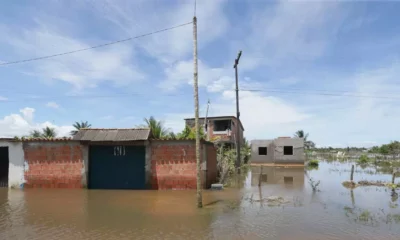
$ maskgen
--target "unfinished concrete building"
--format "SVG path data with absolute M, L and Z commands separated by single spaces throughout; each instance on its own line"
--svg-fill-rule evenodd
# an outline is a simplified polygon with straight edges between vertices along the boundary
M 251 150 L 252 148 L 251 161 L 253 163 L 304 163 L 305 158 L 304 149 L 304 139 L 302 138 L 279 137 L 273 140 L 255 140 L 251 141 Z

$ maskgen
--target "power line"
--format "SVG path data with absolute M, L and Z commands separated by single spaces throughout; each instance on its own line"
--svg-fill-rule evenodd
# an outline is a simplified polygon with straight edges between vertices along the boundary
M 372 98 L 383 99 L 400 100 L 400 97 L 379 96 L 365 95 L 344 94 L 325 93 L 311 92 L 298 92 L 290 91 L 270 90 L 265 90 L 251 89 L 247 89 L 243 90 L 243 89 L 239 91 L 256 92 L 263 92 L 282 93 L 294 94 L 311 95 L 331 96 L 338 97 L 347 97 L 366 98 Z
M 7 62 L 0 63 L 0 66 L 15 64 L 33 61 L 45 59 L 64 55 L 80 52 L 97 48 L 103 47 L 120 43 L 144 37 L 163 32 L 177 28 L 192 24 L 192 22 L 187 22 L 189 23 L 186 23 L 167 28 L 144 34 L 133 37 L 128 38 L 111 42 L 90 47 L 61 53 L 45 56 L 34 58 L 22 60 Z
M 78 95 L 76 96 L 64 96 L 44 97 L 34 97 L 16 100 L 10 100 L 0 101 L 0 105 L 2 103 L 19 102 L 30 101 L 28 102 L 35 101 L 47 101 L 64 99 L 68 99 L 72 98 L 77 99 L 85 99 L 106 98 L 114 98 L 123 97 L 142 96 L 146 96 L 149 94 L 133 93 L 125 94 L 104 95 L 80 96 Z M 174 97 L 177 96 L 181 96 L 186 95 L 183 93 L 179 93 L 181 94 L 168 94 L 158 95 L 161 96 L 166 96 L 164 97 L 170 96 Z
M 337 93 L 355 93 L 354 91 L 344 90 L 332 90 L 316 89 L 312 89 L 311 93 L 312 92 L 318 92 Z M 271 90 L 288 91 L 305 91 L 310 92 L 309 89 L 299 88 L 269 88 L 269 87 L 265 89 L 267 90 Z M 383 94 L 387 94 L 391 95 L 396 94 L 398 93 L 382 92 Z M 261 91 L 263 90 L 253 89 L 249 89 L 249 91 Z M 362 94 L 366 93 L 367 94 L 372 92 L 365 93 L 367 92 L 356 92 L 358 93 L 362 93 Z M 248 91 L 245 89 L 241 90 L 244 91 Z

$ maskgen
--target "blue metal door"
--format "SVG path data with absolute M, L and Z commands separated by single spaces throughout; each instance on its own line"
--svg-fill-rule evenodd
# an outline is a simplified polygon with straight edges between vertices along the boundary
M 89 188 L 94 189 L 145 189 L 145 146 L 126 146 L 122 145 L 120 146 L 90 146 L 89 155 Z

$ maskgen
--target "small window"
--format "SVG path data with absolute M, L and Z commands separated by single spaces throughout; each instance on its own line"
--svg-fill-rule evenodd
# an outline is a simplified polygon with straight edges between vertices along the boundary
M 258 154 L 261 155 L 267 155 L 267 147 L 259 147 L 258 150 Z
M 261 174 L 261 182 L 269 182 L 267 181 L 268 177 L 267 179 L 267 174 Z
M 214 122 L 214 126 L 213 130 L 216 131 L 225 131 L 229 129 L 230 131 L 231 127 L 231 120 L 215 120 Z
M 293 177 L 284 177 L 284 183 L 287 184 L 293 184 Z
M 284 152 L 284 155 L 293 155 L 293 146 L 284 146 L 284 150 L 283 148 Z

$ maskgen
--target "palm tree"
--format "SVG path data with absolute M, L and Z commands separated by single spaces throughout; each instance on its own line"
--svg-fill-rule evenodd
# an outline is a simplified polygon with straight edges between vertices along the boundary
M 42 137 L 42 133 L 38 130 L 33 130 L 32 132 L 31 130 L 30 137 L 36 138 L 38 138 Z
M 54 128 L 51 128 L 47 126 L 46 127 L 42 129 L 42 133 L 41 136 L 45 138 L 54 138 L 58 135 L 57 134 Z
M 73 125 L 73 126 L 75 129 L 70 132 L 70 135 L 74 136 L 75 135 L 76 135 L 79 130 L 83 128 L 90 128 L 91 126 L 92 125 L 87 122 L 89 121 L 82 121 L 80 122 L 75 122 Z
M 299 138 L 303 138 L 305 142 L 306 142 L 309 135 L 308 132 L 306 135 L 303 130 L 298 130 L 294 135 L 294 136 Z
M 308 141 L 307 139 L 309 135 L 310 134 L 306 133 L 302 130 L 298 130 L 294 135 L 296 137 L 305 139 L 304 140 L 304 145 L 306 149 L 314 148 L 315 147 L 315 143 L 311 141 Z
M 168 129 L 165 128 L 163 123 L 162 121 L 158 121 L 152 116 L 149 117 L 151 118 L 144 118 L 145 124 L 144 126 L 142 124 L 142 127 L 145 127 L 149 128 L 151 130 L 153 137 L 159 139 L 167 137 L 169 133 Z

